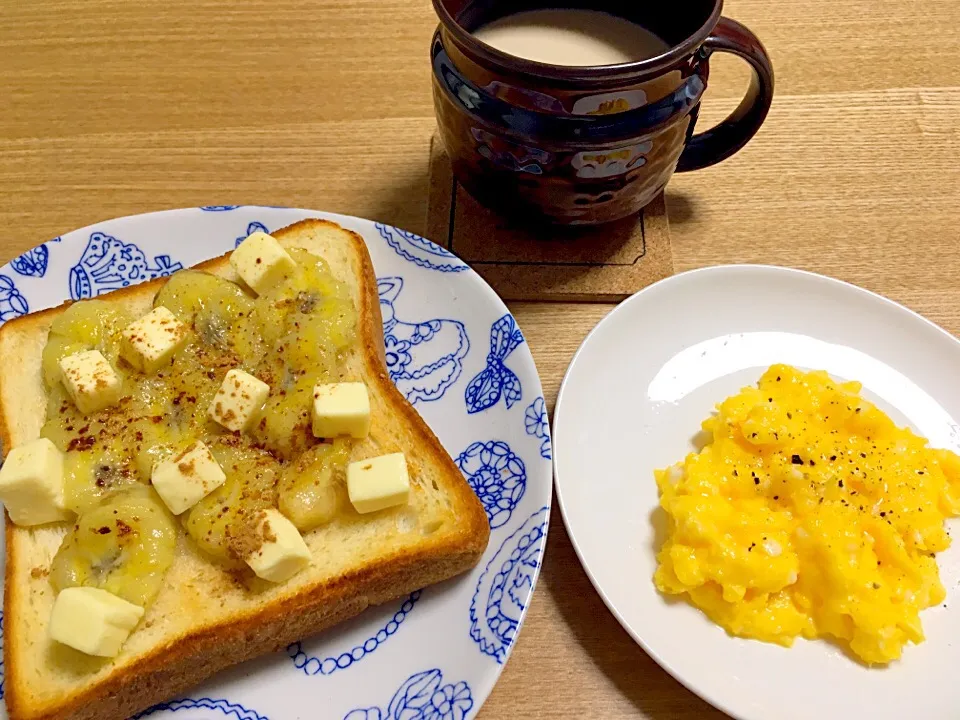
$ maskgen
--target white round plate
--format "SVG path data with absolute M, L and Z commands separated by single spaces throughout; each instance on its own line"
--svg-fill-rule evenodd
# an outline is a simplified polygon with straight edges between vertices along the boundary
M 254 230 L 271 231 L 306 218 L 327 218 L 361 234 L 366 241 L 377 275 L 390 376 L 439 437 L 485 505 L 492 529 L 489 548 L 473 572 L 376 609 L 317 637 L 291 645 L 287 651 L 246 663 L 219 675 L 182 697 L 148 710 L 138 717 L 175 717 L 179 720 L 280 720 L 329 718 L 336 720 L 461 720 L 474 717 L 500 674 L 521 624 L 539 572 L 551 502 L 550 437 L 539 379 L 528 346 L 502 301 L 480 277 L 448 251 L 408 232 L 356 218 L 306 210 L 249 206 L 212 206 L 119 218 L 63 235 L 28 252 L 0 268 L 0 322 L 68 300 L 87 298 L 180 269 L 227 252 Z
M 902 660 L 885 669 L 866 669 L 826 642 L 798 640 L 792 649 L 730 637 L 687 602 L 665 602 L 653 585 L 658 540 L 654 526 L 659 497 L 652 472 L 682 459 L 694 447 L 693 438 L 716 404 L 746 385 L 754 384 L 769 365 L 780 362 L 808 369 L 824 369 L 836 378 L 861 380 L 867 397 L 902 424 L 907 423 L 937 446 L 960 451 L 960 431 L 954 420 L 960 416 L 960 343 L 944 331 L 905 308 L 852 285 L 804 272 L 772 267 L 736 266 L 699 270 L 671 277 L 647 288 L 621 304 L 592 331 L 576 355 L 563 382 L 554 418 L 555 472 L 558 499 L 570 537 L 594 585 L 619 621 L 651 656 L 684 685 L 730 715 L 747 720 L 955 718 L 960 710 L 960 683 L 950 681 L 950 669 L 960 667 L 960 604 L 956 604 L 960 577 L 960 546 L 937 556 L 948 601 L 921 614 L 927 641 L 905 649 Z

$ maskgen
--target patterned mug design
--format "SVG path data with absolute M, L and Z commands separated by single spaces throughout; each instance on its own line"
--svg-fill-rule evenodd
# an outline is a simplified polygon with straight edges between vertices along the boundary
M 571 163 L 576 170 L 577 177 L 584 178 L 607 178 L 625 174 L 633 169 L 641 167 L 646 163 L 646 153 L 650 152 L 654 145 L 650 140 L 642 143 L 613 150 L 583 151 L 573 156 Z
M 567 224 L 600 224 L 635 214 L 660 194 L 673 172 L 705 168 L 734 154 L 753 137 L 766 117 L 773 95 L 774 78 L 771 62 L 759 40 L 743 26 L 721 17 L 722 0 L 688 4 L 666 4 L 658 15 L 657 26 L 669 28 L 668 36 L 679 39 L 667 55 L 613 66 L 578 67 L 541 64 L 498 52 L 478 40 L 470 31 L 511 9 L 508 2 L 465 3 L 461 0 L 432 0 L 441 22 L 431 47 L 434 102 L 441 137 L 459 183 L 482 203 L 528 222 L 533 220 Z M 696 134 L 694 130 L 709 73 L 710 56 L 716 52 L 731 52 L 749 63 L 755 78 L 737 111 L 711 131 Z M 648 4 L 634 3 L 619 8 L 626 18 L 647 26 Z M 621 155 L 618 148 L 644 148 Z

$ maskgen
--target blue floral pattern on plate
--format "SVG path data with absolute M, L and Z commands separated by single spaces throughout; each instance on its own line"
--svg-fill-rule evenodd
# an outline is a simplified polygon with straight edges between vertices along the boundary
M 492 324 L 490 336 L 490 352 L 487 357 L 486 366 L 468 385 L 465 394 L 468 413 L 480 412 L 497 404 L 502 396 L 508 409 L 521 398 L 521 383 L 516 374 L 505 365 L 505 359 L 525 340 L 511 315 L 506 314 Z
M 49 250 L 44 244 L 27 251 L 11 261 L 11 267 L 20 275 L 31 277 L 43 277 L 47 270 L 49 255 Z
M 309 676 L 322 675 L 330 675 L 338 670 L 345 669 L 372 653 L 384 642 L 397 631 L 408 615 L 421 597 L 422 591 L 414 591 L 402 604 L 399 610 L 395 613 L 390 621 L 362 644 L 355 647 L 350 651 L 323 658 L 309 655 L 303 648 L 303 641 L 298 641 L 288 646 L 287 651 L 293 661 L 295 666 Z
M 173 701 L 161 703 L 133 716 L 130 720 L 138 720 L 165 711 L 173 713 L 180 711 L 195 709 L 211 710 L 216 711 L 219 717 L 230 718 L 237 720 L 269 720 L 268 717 L 238 704 L 221 699 L 200 698 L 196 699 L 186 698 Z M 204 720 L 209 720 L 209 716 L 205 716 Z
M 421 267 L 442 272 L 460 272 L 470 268 L 449 251 L 434 243 L 413 233 L 377 223 L 376 228 L 379 234 L 398 255 L 411 262 Z
M 12 279 L 4 275 L 0 275 L 0 323 L 2 323 L 25 314 L 29 312 L 29 304 L 26 298 L 18 289 Z
M 209 206 L 202 206 L 198 209 L 209 212 L 213 212 L 232 211 L 242 206 L 239 205 L 211 205 Z
M 543 397 L 537 397 L 527 408 L 525 412 L 525 427 L 526 433 L 540 439 L 540 455 L 545 459 L 551 459 L 551 444 L 548 413 Z
M 544 507 L 533 514 L 503 542 L 495 555 L 489 561 L 477 584 L 470 608 L 470 635 L 484 653 L 491 656 L 500 664 L 505 662 L 508 651 L 513 643 L 538 570 L 541 551 L 546 538 L 549 519 L 549 507 Z
M 438 668 L 411 675 L 401 686 L 394 695 L 386 709 L 375 707 L 356 709 L 347 713 L 343 720 L 464 720 L 474 704 L 470 688 L 466 682 L 450 683 L 443 686 L 443 676 Z
M 157 255 L 151 262 L 136 244 L 125 242 L 100 231 L 92 233 L 80 260 L 70 271 L 70 295 L 73 300 L 92 298 L 111 291 L 144 281 L 168 275 L 183 268 L 182 263 L 173 261 L 169 255 Z
M 269 231 L 263 223 L 256 221 L 248 223 L 245 234 L 236 238 L 235 241 L 235 247 L 239 246 L 247 237 L 255 232 L 261 232 L 269 234 Z
M 403 288 L 403 280 L 399 277 L 385 277 L 377 279 L 383 325 L 387 367 L 390 378 L 411 404 L 439 400 L 457 380 L 462 372 L 462 362 L 469 350 L 470 344 L 464 324 L 456 320 L 439 318 L 420 322 L 408 322 L 397 318 L 395 304 Z
M 488 517 L 491 529 L 499 528 L 509 521 L 512 513 L 522 498 L 526 489 L 526 469 L 522 460 L 502 441 L 473 442 L 457 457 L 456 463 L 483 505 Z

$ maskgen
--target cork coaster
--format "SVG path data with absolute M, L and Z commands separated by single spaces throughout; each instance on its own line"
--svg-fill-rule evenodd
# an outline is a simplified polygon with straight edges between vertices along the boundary
M 431 139 L 430 160 L 430 179 L 427 211 L 426 236 L 453 252 L 474 268 L 505 300 L 619 301 L 647 285 L 672 274 L 673 266 L 668 219 L 662 193 L 638 215 L 599 227 L 569 228 L 544 227 L 543 235 L 517 225 L 482 206 L 455 181 L 449 159 L 438 136 Z

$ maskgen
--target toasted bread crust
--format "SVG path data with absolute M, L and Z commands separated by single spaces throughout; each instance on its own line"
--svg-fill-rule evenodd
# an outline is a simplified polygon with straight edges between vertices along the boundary
M 6 522 L 5 632 L 6 701 L 10 720 L 113 719 L 121 720 L 156 703 L 180 694 L 226 666 L 286 647 L 293 642 L 361 613 L 368 606 L 383 603 L 473 568 L 487 547 L 489 528 L 484 510 L 437 438 L 389 379 L 386 372 L 377 286 L 371 261 L 362 237 L 324 220 L 305 220 L 273 233 L 282 242 L 315 228 L 336 228 L 349 236 L 352 254 L 359 263 L 355 280 L 359 284 L 358 337 L 366 367 L 365 380 L 384 398 L 395 421 L 406 426 L 420 452 L 441 467 L 458 510 L 458 525 L 454 535 L 438 542 L 428 538 L 414 550 L 384 555 L 360 569 L 308 585 L 294 595 L 275 600 L 218 624 L 189 632 L 136 658 L 135 664 L 114 669 L 96 684 L 81 689 L 57 704 L 38 704 L 30 691 L 27 678 L 19 670 L 18 657 L 28 639 L 18 632 L 15 620 L 21 604 L 30 601 L 18 580 L 30 571 L 22 565 L 18 550 L 31 530 Z M 17 318 L 0 327 L 0 354 L 12 335 L 42 331 L 44 339 L 50 324 L 69 304 Z M 0 371 L 0 437 L 5 451 L 13 446 L 15 418 L 9 417 L 3 403 L 7 383 L 16 383 L 16 374 Z M 155 295 L 166 280 L 162 278 L 112 292 L 104 298 L 121 301 Z M 210 271 L 222 269 L 228 262 L 229 253 L 194 267 Z

